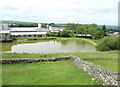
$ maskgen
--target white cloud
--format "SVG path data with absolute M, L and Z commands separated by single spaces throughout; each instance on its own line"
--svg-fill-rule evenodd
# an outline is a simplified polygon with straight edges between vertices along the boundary
M 80 23 L 91 23 L 104 24 L 108 24 L 117 25 L 118 20 L 117 16 L 118 16 L 117 8 L 118 10 L 118 0 L 1 0 L 0 3 L 0 19 L 5 20 L 14 20 L 23 21 L 40 22 L 47 22 L 52 23 L 50 22 L 61 23 L 67 23 L 71 22 Z

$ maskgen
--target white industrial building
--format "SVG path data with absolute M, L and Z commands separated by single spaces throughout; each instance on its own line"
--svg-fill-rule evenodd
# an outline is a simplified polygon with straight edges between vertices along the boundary
M 40 31 L 41 29 L 41 24 L 38 24 L 38 27 L 17 27 L 9 28 L 8 24 L 0 24 L 0 41 L 12 41 L 12 38 L 17 37 L 45 37 L 48 30 L 46 31 Z
M 9 28 L 9 25 L 7 24 L 0 24 L 0 41 L 9 41 L 13 39 L 11 38 L 18 37 L 45 37 L 47 33 L 48 32 L 52 32 L 50 33 L 62 31 L 64 29 L 59 27 L 54 27 L 47 25 L 47 28 L 43 28 L 40 26 L 42 26 L 39 22 L 38 27 L 17 27 Z
M 10 35 L 13 37 L 45 37 L 47 32 L 45 32 L 37 31 L 37 29 L 33 27 L 34 28 L 28 28 L 30 27 L 26 28 L 28 27 L 24 28 L 10 28 Z
M 63 31 L 64 28 L 62 27 L 52 27 L 50 30 L 51 33 L 56 33 L 60 31 L 60 32 Z

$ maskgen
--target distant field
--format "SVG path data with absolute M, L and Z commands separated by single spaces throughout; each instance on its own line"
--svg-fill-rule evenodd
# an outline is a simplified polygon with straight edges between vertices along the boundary
M 3 80 L 2 84 L 5 85 L 99 85 L 103 84 L 101 82 L 97 80 L 93 81 L 91 76 L 87 74 L 75 66 L 75 65 L 68 61 L 64 61 L 60 62 L 49 62 L 39 63 L 23 64 L 13 64 L 9 65 L 7 64 L 2 66 L 3 70 L 2 69 L 3 76 Z

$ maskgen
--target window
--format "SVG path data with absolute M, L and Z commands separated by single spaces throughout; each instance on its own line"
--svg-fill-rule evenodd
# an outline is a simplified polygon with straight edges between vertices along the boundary
M 18 35 L 18 37 L 21 37 L 21 35 Z
M 6 37 L 8 34 L 5 34 Z
M 42 37 L 42 35 L 38 35 L 38 37 Z
M 28 37 L 31 37 L 31 35 L 28 35 Z
M 33 36 L 36 37 L 36 35 Z

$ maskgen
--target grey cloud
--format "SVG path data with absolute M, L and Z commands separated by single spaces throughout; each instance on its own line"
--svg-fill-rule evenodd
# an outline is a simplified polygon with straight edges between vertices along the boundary
M 16 1 L 14 4 L 9 5 L 9 4 L 5 6 L 1 5 L 2 9 L 0 7 L 0 17 L 4 19 L 8 19 L 24 21 L 41 22 L 68 22 L 91 23 L 95 22 L 101 24 L 104 22 L 105 23 L 111 23 L 117 24 L 116 19 L 111 17 L 114 16 L 117 12 L 117 7 L 114 8 L 112 2 L 108 4 L 103 3 L 101 6 L 101 3 L 105 1 L 103 1 L 97 0 L 99 1 L 94 0 L 87 2 L 85 0 L 62 0 L 58 0 L 59 2 L 58 4 L 57 0 L 51 0 L 53 1 L 49 6 L 49 2 L 42 2 L 42 0 L 39 2 L 38 3 L 34 1 L 30 0 L 32 2 L 28 3 L 21 3 L 18 5 L 16 5 Z M 104 7 L 105 5 L 107 7 Z M 115 0 L 110 0 L 113 1 Z M 63 2 L 65 1 L 65 3 Z M 104 6 L 102 6 L 103 4 Z M 90 2 L 92 3 L 89 3 Z M 53 3 L 55 4 L 52 4 Z

